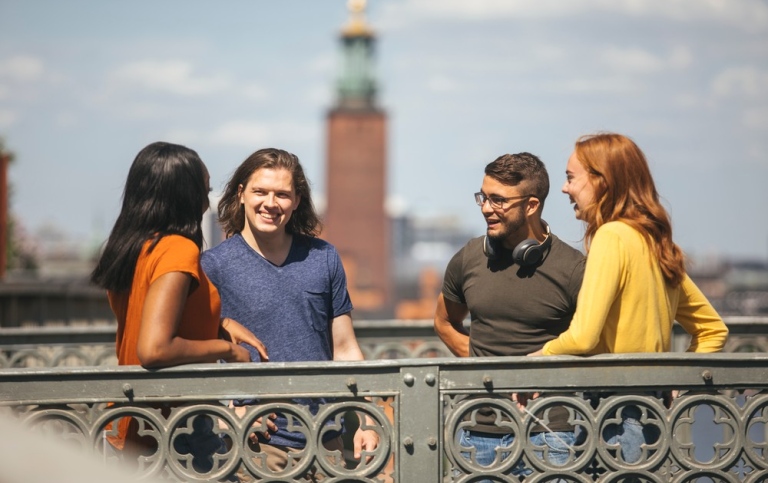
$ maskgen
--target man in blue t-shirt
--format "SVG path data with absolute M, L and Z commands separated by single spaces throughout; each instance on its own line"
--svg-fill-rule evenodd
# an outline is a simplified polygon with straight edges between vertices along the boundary
M 320 222 L 312 203 L 309 185 L 297 156 L 282 150 L 269 148 L 256 151 L 239 166 L 227 184 L 218 208 L 219 220 L 228 239 L 203 253 L 201 261 L 204 270 L 219 292 L 222 302 L 222 316 L 236 320 L 252 331 L 266 345 L 269 361 L 345 361 L 364 360 L 354 333 L 351 316 L 352 306 L 347 289 L 345 273 L 339 255 L 332 245 L 318 238 Z M 277 428 L 268 435 L 258 434 L 260 451 L 267 454 L 267 467 L 276 472 L 286 469 L 293 453 L 305 447 L 306 439 L 304 433 L 287 430 L 288 421 L 282 416 L 275 420 Z M 373 425 L 367 420 L 354 435 L 354 458 L 360 458 L 363 450 L 372 451 L 378 446 L 378 432 L 365 428 Z M 338 432 L 329 431 L 323 435 L 326 448 L 342 450 Z M 322 400 L 303 400 L 315 414 Z M 253 360 L 259 361 L 259 353 L 250 347 Z

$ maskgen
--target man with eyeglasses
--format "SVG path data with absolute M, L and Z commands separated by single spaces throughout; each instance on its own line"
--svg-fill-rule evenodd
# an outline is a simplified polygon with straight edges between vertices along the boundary
M 525 356 L 566 330 L 573 316 L 584 270 L 585 255 L 554 236 L 541 216 L 544 203 L 549 191 L 549 178 L 546 168 L 539 158 L 529 153 L 504 154 L 486 166 L 481 189 L 474 197 L 487 223 L 486 235 L 472 239 L 451 259 L 446 269 L 442 291 L 438 298 L 434 324 L 436 333 L 454 354 L 461 357 L 506 356 Z M 504 458 L 510 454 L 515 437 L 492 408 L 481 406 L 465 406 L 467 413 L 459 427 L 459 439 L 463 456 L 477 465 L 498 468 Z M 574 431 L 568 420 L 568 411 L 561 407 L 554 407 L 541 419 L 549 422 L 533 427 L 530 441 L 535 447 L 547 448 L 547 461 L 554 466 L 562 466 L 573 460 Z M 527 475 L 533 471 L 522 463 L 512 466 L 512 475 Z M 464 327 L 464 320 L 469 315 L 469 331 Z

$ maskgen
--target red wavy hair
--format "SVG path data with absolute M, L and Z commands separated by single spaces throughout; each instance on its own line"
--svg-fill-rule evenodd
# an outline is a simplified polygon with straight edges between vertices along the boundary
M 633 141 L 625 136 L 613 133 L 601 133 L 580 137 L 575 144 L 575 155 L 589 173 L 594 193 L 594 202 L 584 210 L 584 219 L 587 224 L 585 238 L 586 249 L 600 226 L 611 221 L 622 221 L 639 231 L 652 249 L 666 281 L 673 286 L 679 286 L 685 275 L 685 264 L 683 251 L 672 241 L 672 229 L 669 215 L 661 203 L 645 155 Z

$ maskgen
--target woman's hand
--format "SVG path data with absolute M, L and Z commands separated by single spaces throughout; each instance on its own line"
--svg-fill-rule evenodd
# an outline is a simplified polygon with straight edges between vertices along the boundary
M 262 342 L 248 329 L 241 324 L 234 320 L 229 318 L 224 318 L 221 322 L 221 328 L 229 340 L 239 348 L 248 351 L 238 344 L 243 343 L 251 345 L 258 351 L 262 361 L 268 361 L 269 359 L 266 348 Z M 244 361 L 245 362 L 250 362 L 250 356 Z M 239 360 L 227 362 L 243 362 Z
M 249 351 L 244 347 L 229 341 L 231 345 L 231 355 L 222 358 L 224 361 L 233 363 L 236 362 L 251 362 L 251 355 Z

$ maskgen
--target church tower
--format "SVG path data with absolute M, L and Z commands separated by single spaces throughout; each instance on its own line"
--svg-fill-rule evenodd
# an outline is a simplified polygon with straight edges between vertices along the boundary
M 350 20 L 342 30 L 340 38 L 343 51 L 342 71 L 338 81 L 336 102 L 327 115 L 326 207 L 322 237 L 332 243 L 340 253 L 347 274 L 349 290 L 356 313 L 371 317 L 391 316 L 391 291 L 389 221 L 385 211 L 386 183 L 386 113 L 376 105 L 376 81 L 373 73 L 374 33 L 365 20 L 365 0 L 350 0 L 348 4 L 350 12 Z

